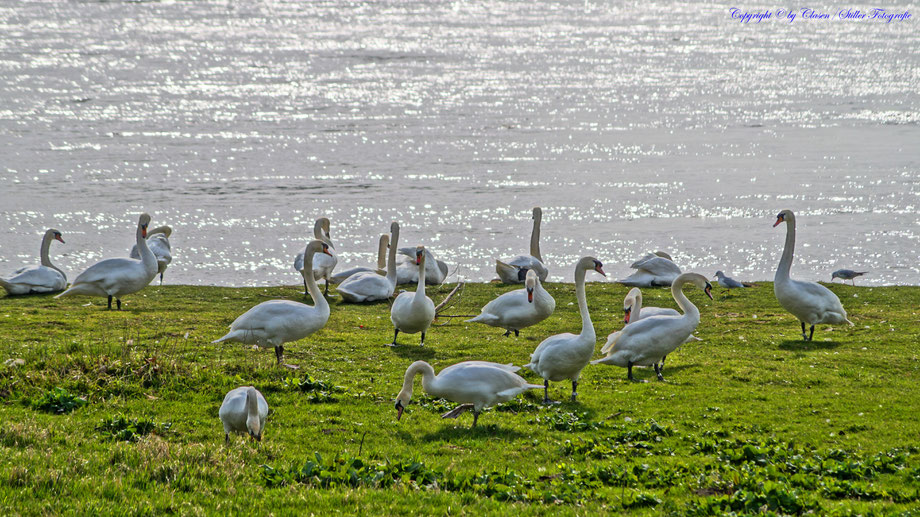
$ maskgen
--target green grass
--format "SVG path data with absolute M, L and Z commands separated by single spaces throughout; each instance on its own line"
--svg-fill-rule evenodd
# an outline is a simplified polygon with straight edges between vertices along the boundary
M 759 287 L 728 295 L 717 287 L 712 303 L 698 290 L 686 289 L 703 314 L 697 335 L 705 341 L 687 344 L 668 357 L 662 384 L 649 368 L 635 371 L 647 384 L 627 383 L 625 368 L 589 365 L 583 372 L 578 402 L 544 408 L 537 391 L 482 415 L 473 430 L 469 413 L 454 421 L 438 417 L 454 404 L 424 397 L 418 379 L 412 403 L 398 423 L 393 404 L 408 364 L 422 358 L 438 369 L 462 360 L 476 359 L 525 364 L 536 345 L 550 334 L 580 330 L 572 284 L 549 284 L 558 311 L 544 323 L 506 339 L 499 329 L 444 318 L 429 333 L 422 349 L 416 335 L 400 335 L 401 347 L 384 347 L 393 334 L 386 303 L 363 306 L 334 304 L 327 328 L 287 347 L 287 360 L 302 367 L 298 372 L 276 368 L 274 352 L 236 344 L 210 345 L 234 318 L 258 302 L 278 298 L 303 300 L 297 288 L 151 287 L 127 299 L 123 312 L 107 311 L 102 298 L 34 296 L 0 299 L 0 514 L 116 513 L 120 514 L 287 513 L 578 514 L 614 511 L 640 515 L 749 513 L 908 514 L 920 504 L 920 360 L 920 288 L 834 286 L 856 327 L 818 327 L 814 342 L 801 342 L 798 323 L 777 305 L 769 282 Z M 226 447 L 217 411 L 226 391 L 250 383 L 262 391 L 271 408 L 261 445 L 236 437 Z M 627 289 L 614 284 L 589 283 L 589 305 L 600 340 L 622 326 L 622 301 Z M 469 283 L 447 314 L 475 314 L 491 298 L 514 287 Z M 644 290 L 647 306 L 674 306 L 668 290 Z M 567 401 L 570 385 L 554 382 L 550 397 Z M 443 286 L 430 293 L 437 303 L 453 286 Z

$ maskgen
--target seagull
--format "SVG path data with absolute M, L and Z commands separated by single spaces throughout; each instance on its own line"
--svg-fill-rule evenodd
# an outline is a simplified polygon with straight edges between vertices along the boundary
M 718 283 L 720 286 L 730 290 L 736 288 L 743 288 L 754 287 L 754 284 L 744 282 L 740 282 L 732 278 L 727 276 L 721 271 L 717 271 L 714 278 L 718 278 Z
M 832 283 L 835 278 L 840 278 L 845 281 L 846 280 L 850 280 L 853 286 L 855 286 L 855 278 L 866 274 L 868 271 L 859 272 L 847 269 L 840 269 L 832 273 Z

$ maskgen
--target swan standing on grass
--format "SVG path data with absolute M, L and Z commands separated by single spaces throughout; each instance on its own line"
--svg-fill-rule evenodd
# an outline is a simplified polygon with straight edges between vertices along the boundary
M 657 251 L 654 253 L 649 253 L 632 264 L 630 268 L 638 270 L 624 279 L 616 281 L 626 286 L 643 287 L 670 286 L 674 280 L 681 274 L 680 268 L 676 265 L 668 254 L 662 251 Z
M 544 386 L 544 403 L 549 403 L 548 390 L 550 381 L 572 380 L 571 401 L 576 401 L 578 380 L 581 372 L 593 355 L 596 342 L 596 335 L 588 310 L 585 289 L 585 275 L 588 270 L 593 270 L 605 276 L 601 262 L 592 257 L 584 257 L 576 264 L 575 273 L 576 294 L 579 310 L 582 320 L 582 329 L 580 334 L 576 335 L 569 333 L 558 334 L 550 337 L 541 342 L 532 354 L 530 363 L 525 366 L 545 379 Z
M 525 281 L 525 288 L 508 292 L 489 302 L 482 310 L 480 315 L 465 322 L 482 323 L 491 326 L 506 329 L 505 337 L 509 336 L 513 331 L 517 338 L 520 330 L 538 323 L 546 319 L 555 311 L 555 301 L 549 293 L 542 287 L 537 274 L 534 270 L 528 270 Z
M 156 258 L 158 267 L 158 271 L 160 278 L 160 284 L 162 284 L 165 271 L 172 260 L 170 243 L 168 239 L 171 235 L 172 231 L 171 227 L 167 226 L 161 226 L 147 232 L 146 238 L 148 246 Z M 131 258 L 140 259 L 141 257 L 136 244 L 133 245 L 129 255 Z
M 660 315 L 644 318 L 627 325 L 621 330 L 611 334 L 601 351 L 608 355 L 604 358 L 592 361 L 591 364 L 604 364 L 620 366 L 628 368 L 628 380 L 636 382 L 632 374 L 632 366 L 653 366 L 659 381 L 663 381 L 662 368 L 665 357 L 690 338 L 700 322 L 700 313 L 696 306 L 687 299 L 682 290 L 684 285 L 689 283 L 701 288 L 710 299 L 712 286 L 702 275 L 695 273 L 684 273 L 675 279 L 671 287 L 672 295 L 684 314 L 680 315 Z
M 9 295 L 17 295 L 35 293 L 47 293 L 61 291 L 65 289 L 67 285 L 66 275 L 62 270 L 52 264 L 49 257 L 49 251 L 52 240 L 57 240 L 64 243 L 61 232 L 55 229 L 48 229 L 43 236 L 40 252 L 40 264 L 21 268 L 13 272 L 14 276 L 7 278 L 0 278 L 0 285 L 6 290 Z
M 839 299 L 832 291 L 817 283 L 792 280 L 789 275 L 794 252 L 795 240 L 795 217 L 792 211 L 784 210 L 778 214 L 774 227 L 785 221 L 787 233 L 782 256 L 774 278 L 774 291 L 776 299 L 783 308 L 798 318 L 801 323 L 803 340 L 812 341 L 815 324 L 841 324 L 846 323 L 853 325 L 847 318 L 847 314 Z M 806 335 L 806 323 L 810 325 L 810 333 Z
M 320 291 L 312 275 L 305 276 L 308 291 L 314 302 L 314 306 L 288 300 L 271 300 L 259 304 L 237 318 L 230 326 L 230 332 L 211 343 L 230 341 L 257 345 L 264 348 L 274 347 L 278 365 L 296 369 L 298 366 L 283 364 L 284 343 L 298 341 L 322 329 L 327 323 L 330 313 L 329 304 Z M 328 254 L 328 244 L 314 239 L 305 248 L 305 266 L 311 268 L 316 253 Z
M 425 333 L 435 318 L 435 306 L 433 302 L 425 293 L 425 282 L 426 272 L 425 263 L 427 259 L 424 247 L 418 246 L 415 253 L 419 274 L 418 286 L 416 292 L 404 292 L 399 295 L 394 302 L 391 309 L 391 320 L 395 329 L 393 342 L 390 346 L 397 346 L 397 337 L 400 331 L 411 334 L 421 332 L 420 346 L 424 346 Z
M 397 259 L 397 285 L 410 284 L 419 282 L 419 267 L 416 263 L 415 256 L 415 248 L 407 247 L 398 250 L 399 255 Z M 448 265 L 434 256 L 431 251 L 426 249 L 425 252 L 427 260 L 425 282 L 430 285 L 439 285 L 444 282 L 449 272 Z
M 537 271 L 540 281 L 545 282 L 548 275 L 548 271 L 544 265 L 539 246 L 540 234 L 540 228 L 542 217 L 542 211 L 540 207 L 534 207 L 532 212 L 533 224 L 530 246 L 530 255 L 521 255 L 505 261 L 496 260 L 496 271 L 503 283 L 511 284 L 516 283 L 524 283 L 526 276 L 526 271 L 531 269 Z
M 142 213 L 139 218 L 136 234 L 136 243 L 141 259 L 125 258 L 114 258 L 104 260 L 93 265 L 76 277 L 69 289 L 56 296 L 56 298 L 72 295 L 108 296 L 108 308 L 111 309 L 113 296 L 116 300 L 118 310 L 121 310 L 121 297 L 141 290 L 148 285 L 157 274 L 158 270 L 158 264 L 155 256 L 148 246 L 146 241 L 147 229 L 151 219 L 148 214 Z
M 508 401 L 530 389 L 540 389 L 541 385 L 531 384 L 513 372 L 517 369 L 508 365 L 478 361 L 471 361 L 459 363 L 444 369 L 436 376 L 432 366 L 424 361 L 415 361 L 406 371 L 402 388 L 397 397 L 395 404 L 398 421 L 409 402 L 413 391 L 413 382 L 416 375 L 422 374 L 422 388 L 431 396 L 461 403 L 461 405 L 446 413 L 442 414 L 442 418 L 456 418 L 465 411 L 473 409 L 474 417 L 473 428 L 477 425 L 479 415 L 484 408 Z
M 385 274 L 387 251 L 389 244 L 389 234 L 381 234 L 378 245 L 377 268 L 362 266 L 354 267 L 338 273 L 330 277 L 333 283 L 338 284 L 342 282 L 346 279 L 356 274 L 360 273 L 369 272 L 379 274 Z
M 348 278 L 338 286 L 337 291 L 342 297 L 345 302 L 358 303 L 389 299 L 393 295 L 396 284 L 396 253 L 398 244 L 399 224 L 392 221 L 391 228 L 390 246 L 387 263 L 387 273 L 385 277 L 372 272 L 359 273 Z
M 314 280 L 325 279 L 325 284 L 324 295 L 328 294 L 329 285 L 333 270 L 337 264 L 337 260 L 330 234 L 330 222 L 328 218 L 322 217 L 316 220 L 314 226 L 314 238 L 328 245 L 328 252 L 315 257 L 312 271 Z M 302 252 L 295 255 L 294 265 L 294 269 L 301 273 L 304 281 L 305 290 L 304 295 L 308 295 L 307 280 L 304 264 L 304 253 Z
M 219 410 L 219 416 L 222 422 L 225 434 L 225 442 L 229 444 L 231 432 L 239 434 L 247 434 L 256 441 L 261 441 L 268 410 L 268 405 L 262 394 L 252 386 L 236 388 L 227 393 Z

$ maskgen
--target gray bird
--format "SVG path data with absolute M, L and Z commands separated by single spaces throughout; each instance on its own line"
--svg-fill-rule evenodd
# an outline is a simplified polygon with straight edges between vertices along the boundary
M 754 287 L 754 285 L 749 283 L 740 282 L 732 278 L 728 277 L 721 271 L 716 271 L 715 276 L 718 280 L 718 284 L 726 289 L 741 288 Z
M 855 282 L 854 279 L 859 276 L 865 275 L 868 271 L 859 272 L 847 269 L 840 269 L 832 273 L 832 283 L 835 278 L 840 278 L 845 281 L 846 280 L 851 280 L 852 285 L 855 286 Z

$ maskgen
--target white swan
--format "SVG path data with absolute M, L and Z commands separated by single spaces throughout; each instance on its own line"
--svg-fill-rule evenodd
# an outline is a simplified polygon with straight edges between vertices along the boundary
M 372 272 L 359 273 L 348 278 L 337 287 L 337 291 L 345 302 L 358 303 L 389 299 L 394 293 L 396 282 L 396 255 L 399 232 L 399 224 L 392 221 L 391 226 L 390 248 L 388 254 L 387 273 L 385 277 Z
M 227 393 L 219 410 L 219 414 L 225 433 L 225 442 L 229 443 L 229 436 L 231 432 L 239 434 L 247 434 L 256 441 L 261 441 L 268 410 L 267 402 L 261 393 L 253 386 L 236 388 Z
M 61 232 L 55 229 L 48 229 L 43 236 L 40 252 L 40 264 L 21 268 L 13 272 L 13 276 L 6 278 L 0 278 L 0 284 L 9 295 L 17 295 L 35 293 L 49 293 L 64 290 L 67 285 L 66 274 L 51 262 L 49 256 L 50 245 L 54 239 L 64 243 Z
M 455 418 L 466 411 L 472 409 L 474 416 L 473 427 L 477 424 L 479 415 L 484 408 L 508 401 L 530 389 L 540 389 L 540 385 L 530 384 L 506 365 L 476 361 L 460 363 L 444 369 L 436 376 L 432 365 L 422 361 L 415 361 L 406 371 L 402 388 L 397 397 L 395 404 L 398 421 L 412 396 L 414 379 L 417 374 L 422 374 L 422 387 L 430 396 L 462 403 L 458 407 L 442 415 L 442 418 Z
M 593 355 L 596 342 L 596 335 L 588 310 L 585 289 L 585 275 L 587 270 L 593 270 L 605 276 L 601 262 L 592 257 L 584 257 L 577 262 L 575 270 L 576 295 L 580 314 L 582 319 L 582 329 L 579 335 L 568 333 L 554 335 L 541 342 L 532 354 L 530 363 L 525 366 L 544 378 L 544 403 L 549 403 L 548 390 L 550 381 L 572 380 L 571 400 L 576 401 L 578 380 L 581 372 Z
M 795 217 L 792 211 L 784 210 L 778 214 L 774 227 L 785 221 L 787 230 L 783 253 L 774 280 L 774 290 L 775 296 L 781 306 L 796 317 L 801 323 L 803 338 L 807 341 L 812 340 L 815 324 L 841 324 L 846 323 L 853 325 L 839 299 L 832 291 L 817 283 L 792 280 L 789 275 L 794 252 L 795 240 Z M 810 334 L 806 336 L 806 323 L 810 325 Z
M 674 280 L 681 274 L 680 268 L 675 264 L 667 253 L 660 251 L 647 254 L 629 266 L 637 271 L 624 279 L 616 281 L 626 286 L 643 287 L 670 286 Z
M 525 282 L 525 288 L 504 293 L 483 307 L 480 315 L 465 322 L 481 323 L 506 330 L 505 336 L 509 336 L 513 332 L 517 337 L 520 330 L 538 323 L 546 319 L 555 311 L 555 301 L 549 293 L 543 288 L 535 271 L 531 269 L 527 271 Z
M 274 347 L 278 364 L 291 368 L 298 368 L 293 365 L 283 364 L 284 343 L 300 340 L 323 328 L 328 321 L 330 310 L 328 303 L 320 291 L 312 275 L 306 275 L 308 291 L 314 302 L 314 306 L 288 300 L 273 300 L 260 303 L 234 320 L 230 327 L 230 332 L 212 343 L 230 341 L 257 345 L 264 348 Z M 305 265 L 311 268 L 315 253 L 328 253 L 328 244 L 314 239 L 305 247 Z
M 69 289 L 56 296 L 56 298 L 73 295 L 108 296 L 108 308 L 111 309 L 113 296 L 116 300 L 118 310 L 121 310 L 121 297 L 140 291 L 149 284 L 159 271 L 156 258 L 148 246 L 146 241 L 147 229 L 151 219 L 148 214 L 142 213 L 139 218 L 136 234 L 136 244 L 140 253 L 141 259 L 123 258 L 106 259 L 93 265 L 77 276 Z
M 324 295 L 328 293 L 329 284 L 332 277 L 332 272 L 337 264 L 337 258 L 331 238 L 330 229 L 330 222 L 328 218 L 322 217 L 316 220 L 314 226 L 314 238 L 328 245 L 328 252 L 318 255 L 314 257 L 313 272 L 314 280 L 325 279 Z M 305 290 L 304 295 L 308 294 L 307 284 L 304 266 L 304 253 L 302 252 L 295 255 L 294 265 L 294 269 L 302 274 L 304 285 Z
M 160 284 L 162 284 L 165 271 L 172 260 L 171 251 L 171 246 L 169 241 L 172 231 L 171 227 L 167 226 L 160 226 L 147 232 L 146 238 L 148 246 L 155 256 L 158 264 L 158 271 L 160 278 Z M 141 258 L 136 244 L 132 246 L 129 256 L 135 259 Z
M 415 248 L 407 247 L 398 249 L 397 266 L 397 285 L 418 283 L 419 279 L 419 267 L 416 263 Z M 439 285 L 444 282 L 449 272 L 448 265 L 434 256 L 430 250 L 426 249 L 426 275 L 425 280 L 428 285 Z
M 697 327 L 700 320 L 700 313 L 696 306 L 690 302 L 681 290 L 685 284 L 691 283 L 702 289 L 711 300 L 711 285 L 704 276 L 694 273 L 684 273 L 675 279 L 671 287 L 672 296 L 685 314 L 676 316 L 661 315 L 648 317 L 627 325 L 621 330 L 611 334 L 601 351 L 608 355 L 603 358 L 590 363 L 614 365 L 628 368 L 628 380 L 635 381 L 632 375 L 632 366 L 653 366 L 659 380 L 664 381 L 659 361 L 663 362 L 665 357 L 688 339 Z
M 624 300 L 624 322 L 627 324 L 648 317 L 661 315 L 666 316 L 681 316 L 677 310 L 669 308 L 649 307 L 642 307 L 643 300 L 641 292 L 638 288 L 632 288 L 629 292 Z M 691 335 L 684 342 L 703 341 L 695 336 Z M 664 361 L 663 359 L 660 366 L 663 367 Z
M 400 331 L 411 334 L 421 332 L 420 346 L 424 346 L 425 333 L 435 318 L 435 306 L 433 302 L 425 293 L 425 284 L 426 270 L 425 263 L 427 259 L 424 247 L 420 246 L 416 248 L 416 261 L 419 272 L 419 279 L 416 292 L 402 292 L 396 299 L 391 308 L 391 320 L 395 329 L 394 338 L 391 346 L 397 346 L 397 337 Z
M 548 275 L 548 271 L 544 265 L 539 246 L 540 234 L 540 228 L 542 217 L 542 211 L 540 207 L 534 207 L 532 212 L 533 224 L 530 246 L 530 255 L 522 255 L 506 260 L 496 260 L 496 271 L 503 283 L 523 283 L 526 277 L 526 271 L 532 269 L 536 271 L 541 282 L 545 282 Z
M 338 284 L 342 282 L 346 279 L 358 273 L 369 272 L 380 274 L 385 274 L 387 252 L 389 244 L 389 234 L 382 234 L 379 239 L 378 250 L 377 267 L 373 268 L 364 266 L 357 266 L 335 274 L 331 278 L 333 283 Z

